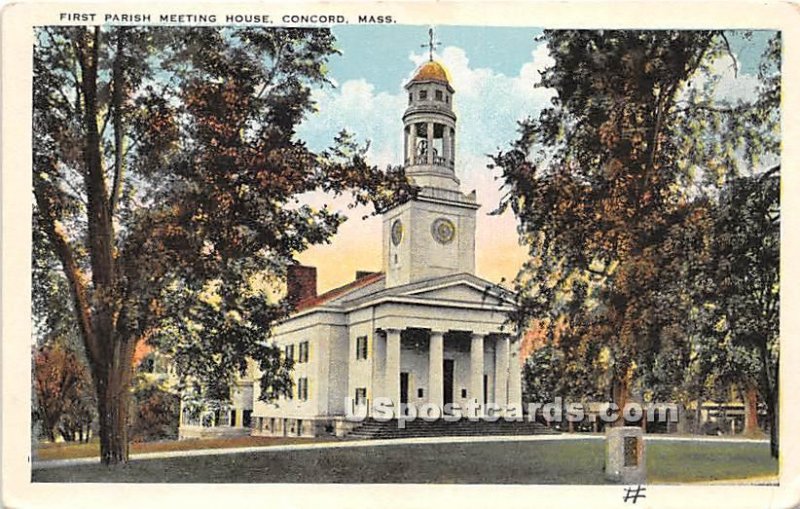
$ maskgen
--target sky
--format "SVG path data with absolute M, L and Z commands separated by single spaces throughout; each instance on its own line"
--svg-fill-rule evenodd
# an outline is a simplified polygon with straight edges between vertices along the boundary
M 507 148 L 517 135 L 517 122 L 538 112 L 549 104 L 553 91 L 535 86 L 540 80 L 539 73 L 553 63 L 545 43 L 536 39 L 543 31 L 538 28 L 435 26 L 435 39 L 441 42 L 433 56 L 448 69 L 455 92 L 453 103 L 458 118 L 456 137 L 456 173 L 464 193 L 476 190 L 481 207 L 478 211 L 476 241 L 476 274 L 493 282 L 512 281 L 526 257 L 526 249 L 518 244 L 515 219 L 510 212 L 498 216 L 489 214 L 500 203 L 501 191 L 496 172 L 488 169 L 489 155 Z M 298 136 L 306 141 L 312 150 L 321 150 L 329 146 L 337 132 L 345 128 L 363 142 L 369 141 L 368 161 L 379 167 L 401 164 L 402 156 L 402 115 L 407 105 L 407 95 L 403 88 L 418 66 L 428 59 L 428 26 L 379 25 L 361 26 L 344 25 L 332 28 L 341 54 L 329 61 L 329 76 L 334 86 L 313 91 L 317 112 L 308 116 L 298 129 Z M 365 208 L 347 209 L 348 199 L 311 196 L 305 200 L 316 207 L 325 204 L 350 215 L 330 244 L 312 247 L 298 256 L 300 262 L 318 268 L 318 291 L 322 292 L 353 280 L 356 270 L 381 271 L 381 217 L 361 218 L 370 211 Z M 737 58 L 738 72 L 734 73 L 731 58 L 722 59 L 715 68 L 724 76 L 719 93 L 731 98 L 748 97 L 755 88 L 758 59 L 771 33 L 757 31 L 750 40 L 734 33 L 729 35 L 732 51 Z

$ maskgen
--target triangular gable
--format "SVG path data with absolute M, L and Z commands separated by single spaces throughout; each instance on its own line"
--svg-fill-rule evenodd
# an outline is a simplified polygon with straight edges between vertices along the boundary
M 426 299 L 465 302 L 486 305 L 514 304 L 513 296 L 510 292 L 487 281 L 481 281 L 457 280 L 438 285 L 434 284 L 428 287 L 416 288 L 403 294 L 406 295 Z

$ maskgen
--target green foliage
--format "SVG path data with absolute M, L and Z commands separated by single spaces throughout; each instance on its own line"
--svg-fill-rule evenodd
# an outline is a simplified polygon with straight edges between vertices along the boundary
M 603 372 L 605 368 L 597 358 L 597 354 L 591 351 L 591 344 L 588 349 L 566 349 L 558 347 L 550 341 L 535 350 L 525 361 L 523 368 L 523 399 L 528 402 L 543 403 L 553 402 L 557 396 L 564 401 L 581 402 L 598 401 L 604 396 L 597 388 L 596 379 L 604 376 Z
M 273 295 L 279 291 L 288 265 L 308 246 L 329 241 L 345 218 L 341 213 L 299 204 L 299 197 L 307 192 L 352 193 L 354 203 L 373 204 L 377 210 L 414 194 L 401 169 L 380 170 L 365 163 L 362 149 L 343 133 L 328 152 L 314 154 L 295 134 L 296 127 L 313 108 L 311 89 L 329 85 L 324 73 L 328 60 L 337 53 L 330 30 L 300 28 L 42 27 L 35 32 L 33 173 L 35 238 L 48 238 L 39 245 L 59 261 L 73 305 L 74 316 L 92 369 L 101 408 L 101 456 L 106 463 L 126 458 L 125 433 L 118 422 L 105 422 L 106 417 L 125 413 L 134 347 L 138 341 L 152 340 L 175 355 L 180 375 L 224 384 L 241 369 L 246 355 L 254 358 L 263 370 L 262 386 L 279 391 L 286 386 L 289 368 L 267 342 L 271 323 L 289 311 L 289 305 L 249 294 L 251 280 L 257 276 L 268 282 Z M 220 302 L 209 307 L 197 296 L 211 286 L 217 289 Z M 36 277 L 37 295 L 54 294 L 46 278 Z M 44 298 L 37 310 L 53 307 Z M 182 337 L 170 332 L 193 331 Z M 212 334 L 198 334 L 197 326 Z
M 130 435 L 132 441 L 148 441 L 166 439 L 176 439 L 178 435 L 178 429 L 180 406 L 180 398 L 177 394 L 141 377 L 135 384 L 133 394 L 134 410 L 133 408 Z
M 33 352 L 33 419 L 41 423 L 43 433 L 50 441 L 54 441 L 58 432 L 65 441 L 72 441 L 81 438 L 88 440 L 90 431 L 97 412 L 89 373 L 85 365 L 74 351 L 62 341 L 55 341 L 35 348 Z
M 612 389 L 615 399 L 623 399 L 634 382 L 658 398 L 697 398 L 721 384 L 744 383 L 760 370 L 775 375 L 777 362 L 757 362 L 759 345 L 777 343 L 778 246 L 777 177 L 758 176 L 767 161 L 777 160 L 779 144 L 780 34 L 771 39 L 759 70 L 759 88 L 750 100 L 730 100 L 718 94 L 719 64 L 733 60 L 725 31 L 545 31 L 543 36 L 556 63 L 542 73 L 541 85 L 556 91 L 551 106 L 520 124 L 520 135 L 510 149 L 493 157 L 494 166 L 500 168 L 506 192 L 497 212 L 511 209 L 518 219 L 521 242 L 529 247 L 530 259 L 516 279 L 520 310 L 512 317 L 523 330 L 535 320 L 543 321 L 548 337 L 566 357 L 561 372 L 573 365 L 605 367 L 610 377 L 596 377 L 598 390 Z

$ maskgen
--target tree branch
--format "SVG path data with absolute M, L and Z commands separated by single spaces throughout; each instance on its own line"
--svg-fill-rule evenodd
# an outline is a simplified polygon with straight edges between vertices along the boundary
M 87 294 L 86 279 L 75 258 L 73 249 L 68 240 L 55 210 L 53 196 L 48 196 L 42 184 L 38 184 L 34 189 L 38 212 L 37 219 L 40 225 L 46 232 L 56 254 L 60 260 L 69 285 L 78 317 L 78 324 L 82 334 L 86 348 L 93 362 L 97 362 L 100 357 L 99 346 L 94 331 L 91 308 Z
M 723 40 L 728 54 L 731 58 L 733 60 L 734 74 L 735 77 L 738 77 L 738 62 L 734 54 L 731 49 L 730 43 L 725 34 L 724 31 L 721 31 L 720 34 Z
M 114 147 L 115 154 L 114 169 L 114 177 L 110 195 L 109 208 L 109 215 L 113 216 L 120 192 L 122 179 L 124 170 L 124 161 L 123 146 L 124 142 L 123 121 L 123 101 L 124 87 L 122 63 L 123 37 L 125 31 L 124 27 L 120 27 L 117 33 L 116 53 L 113 65 L 112 100 L 109 106 L 109 112 L 113 111 Z
M 697 110 L 708 111 L 718 113 L 732 114 L 741 112 L 742 108 L 735 107 L 729 108 L 723 108 L 715 106 L 708 104 L 695 104 L 689 106 L 685 108 L 681 108 L 673 110 L 674 113 L 692 112 Z

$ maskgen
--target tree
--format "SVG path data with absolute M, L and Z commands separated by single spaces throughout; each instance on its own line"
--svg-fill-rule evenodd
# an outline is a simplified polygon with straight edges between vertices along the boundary
M 715 200 L 723 183 L 756 166 L 759 159 L 777 154 L 775 89 L 768 86 L 750 104 L 719 99 L 714 92 L 719 79 L 712 64 L 731 55 L 727 35 L 719 31 L 551 31 L 543 33 L 555 64 L 542 73 L 541 85 L 556 91 L 552 106 L 520 124 L 520 136 L 510 149 L 493 156 L 493 166 L 500 167 L 506 194 L 497 211 L 511 209 L 518 218 L 521 242 L 528 246 L 531 260 L 518 275 L 519 310 L 513 317 L 520 327 L 544 316 L 552 328 L 563 314 L 581 349 L 584 342 L 598 342 L 608 347 L 613 401 L 623 407 L 632 381 L 652 368 L 667 343 L 676 351 L 690 351 L 691 328 L 701 325 L 685 319 L 705 306 L 696 285 L 708 263 L 709 239 L 714 227 Z M 775 83 L 775 72 L 761 82 Z
M 180 417 L 180 396 L 164 383 L 164 374 L 153 374 L 149 367 L 153 361 L 152 353 L 139 364 L 133 386 L 132 411 L 133 416 L 130 433 L 132 441 L 144 441 L 164 439 L 174 439 L 178 437 L 178 425 Z
M 57 431 L 65 441 L 88 440 L 90 428 L 95 416 L 95 408 L 89 373 L 77 355 L 61 342 L 36 347 L 33 354 L 34 366 L 33 380 L 35 402 L 34 409 L 35 417 L 42 423 L 43 431 L 48 440 L 55 441 Z
M 779 279 L 780 237 L 780 189 L 779 166 L 759 175 L 734 179 L 725 189 L 720 202 L 720 213 L 717 218 L 716 257 L 720 262 L 715 268 L 713 289 L 722 319 L 720 334 L 751 359 L 755 358 L 756 369 L 750 369 L 765 400 L 768 412 L 772 455 L 777 458 L 779 449 L 778 375 L 779 355 L 779 316 L 780 302 Z
M 323 29 L 277 28 L 45 27 L 37 30 L 34 54 L 34 216 L 36 227 L 46 236 L 66 278 L 79 331 L 86 350 L 98 404 L 102 464 L 127 461 L 130 392 L 134 346 L 155 336 L 168 318 L 182 312 L 186 292 L 197 295 L 210 285 L 218 285 L 221 301 L 216 319 L 219 323 L 237 314 L 267 337 L 269 324 L 288 311 L 282 301 L 249 309 L 244 283 L 260 272 L 278 281 L 299 251 L 331 238 L 345 217 L 329 210 L 298 205 L 297 196 L 318 189 L 336 194 L 352 190 L 357 203 L 373 203 L 377 209 L 413 193 L 401 170 L 382 171 L 367 165 L 361 152 L 343 136 L 338 147 L 322 154 L 313 154 L 295 134 L 295 127 L 312 108 L 311 88 L 326 85 L 325 64 L 336 52 L 331 32 Z M 204 375 L 233 374 L 246 354 L 266 368 L 281 366 L 276 348 L 252 344 L 237 336 L 217 336 L 210 349 L 198 353 L 219 362 Z M 278 369 L 265 369 L 263 383 L 271 385 Z

